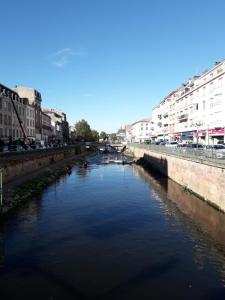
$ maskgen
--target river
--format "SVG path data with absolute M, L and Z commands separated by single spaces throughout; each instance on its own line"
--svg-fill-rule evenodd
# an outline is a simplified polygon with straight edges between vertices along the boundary
M 64 176 L 44 190 L 42 194 L 28 203 L 0 223 L 0 287 L 1 299 L 42 299 L 79 299 L 179 299 L 225 299 L 225 216 L 194 196 L 185 191 L 172 181 L 154 174 L 148 173 L 138 166 L 128 165 L 102 164 L 102 154 L 88 158 L 88 168 L 73 167 L 71 174 Z

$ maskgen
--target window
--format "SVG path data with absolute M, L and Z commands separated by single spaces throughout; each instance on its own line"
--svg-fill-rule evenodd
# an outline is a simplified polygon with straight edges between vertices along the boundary
M 209 93 L 212 93 L 213 91 L 214 85 L 213 87 L 213 82 L 211 82 L 210 85 L 209 89 Z
M 4 115 L 4 125 L 7 125 L 7 115 Z
M 222 87 L 223 83 L 223 78 L 224 77 L 218 79 L 218 87 Z
M 204 111 L 206 107 L 206 103 L 205 99 L 202 103 L 202 108 Z
M 213 98 L 210 98 L 209 105 L 211 109 L 213 106 Z

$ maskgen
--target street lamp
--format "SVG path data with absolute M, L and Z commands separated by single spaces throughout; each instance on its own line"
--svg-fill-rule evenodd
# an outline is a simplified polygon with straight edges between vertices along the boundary
M 195 124 L 195 125 L 197 128 L 197 136 L 196 134 L 197 141 L 197 149 L 198 147 L 198 139 L 199 137 L 198 132 L 198 128 L 204 123 L 201 121 L 197 121 Z

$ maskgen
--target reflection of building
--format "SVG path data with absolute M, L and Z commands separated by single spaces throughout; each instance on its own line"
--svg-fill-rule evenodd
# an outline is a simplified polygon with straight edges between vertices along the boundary
M 43 109 L 43 112 L 51 118 L 51 122 L 52 132 L 51 141 L 57 143 L 61 144 L 69 141 L 69 125 L 66 118 L 66 114 L 61 111 L 54 109 Z
M 27 104 L 27 99 L 21 99 L 18 94 L 18 93 L 5 86 L 0 83 L 0 139 L 6 142 L 13 140 L 24 139 L 26 134 L 26 127 L 27 123 L 26 116 L 26 109 L 28 108 Z M 20 124 L 21 121 L 21 126 Z
M 215 63 L 214 67 L 209 70 L 204 72 L 199 76 L 195 76 L 176 90 L 172 92 L 159 103 L 152 111 L 152 116 L 154 123 L 154 135 L 157 140 L 171 140 L 194 141 L 198 139 L 202 143 L 211 144 L 220 142 L 224 142 L 225 114 L 225 59 L 224 61 Z
M 41 101 L 42 103 L 41 93 L 36 90 L 32 88 L 20 86 L 15 86 L 13 89 L 14 91 L 18 93 L 21 98 L 27 98 L 29 102 L 30 105 L 34 107 L 35 111 L 35 140 L 36 142 L 40 142 L 42 139 L 42 120 Z

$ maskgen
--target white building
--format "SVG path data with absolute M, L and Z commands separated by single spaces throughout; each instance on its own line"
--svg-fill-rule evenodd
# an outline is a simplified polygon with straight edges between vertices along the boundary
M 157 140 L 162 140 L 199 141 L 200 143 L 213 144 L 220 142 L 224 142 L 225 112 L 225 59 L 224 61 L 215 63 L 214 67 L 209 70 L 204 72 L 199 76 L 195 76 L 190 80 L 175 91 L 171 93 L 161 101 L 159 105 L 153 109 L 152 114 L 154 125 L 154 134 Z
M 151 120 L 150 118 L 146 118 L 138 121 L 132 124 L 132 142 L 140 143 L 144 143 L 145 142 L 150 141 L 151 132 Z

